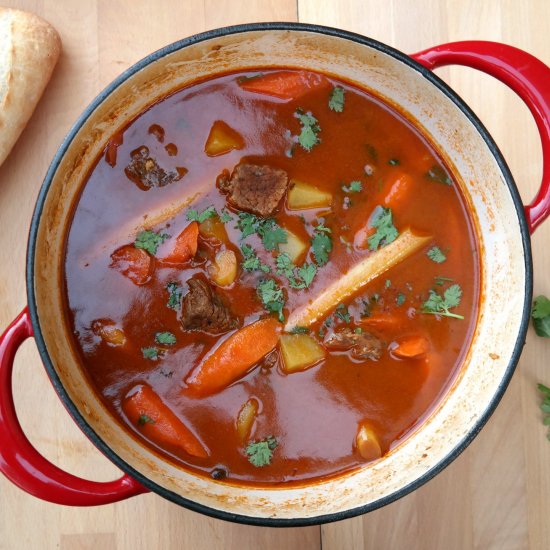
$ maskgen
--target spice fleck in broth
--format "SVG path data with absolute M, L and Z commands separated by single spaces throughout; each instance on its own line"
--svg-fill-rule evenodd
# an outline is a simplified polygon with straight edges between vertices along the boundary
M 66 245 L 65 276 L 67 307 L 84 368 L 100 396 L 116 418 L 151 448 L 190 470 L 224 481 L 255 484 L 300 482 L 342 473 L 383 457 L 431 412 L 455 375 L 466 352 L 477 317 L 479 266 L 476 240 L 458 186 L 431 146 L 404 117 L 362 90 L 318 73 L 290 70 L 263 70 L 224 75 L 189 86 L 153 105 L 110 140 L 91 172 L 75 210 Z

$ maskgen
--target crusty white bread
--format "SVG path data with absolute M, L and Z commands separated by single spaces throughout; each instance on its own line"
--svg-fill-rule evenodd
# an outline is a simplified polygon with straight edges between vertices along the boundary
M 34 14 L 14 9 L 0 8 L 0 165 L 3 163 L 31 116 L 49 80 L 61 50 L 61 42 L 57 31 L 48 23 Z

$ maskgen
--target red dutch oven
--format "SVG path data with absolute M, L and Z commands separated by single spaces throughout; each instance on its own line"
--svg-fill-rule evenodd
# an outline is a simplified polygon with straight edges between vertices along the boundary
M 208 32 L 174 43 L 137 63 L 106 88 L 83 113 L 62 143 L 47 173 L 38 198 L 30 230 L 27 258 L 28 305 L 0 337 L 0 471 L 20 488 L 41 499 L 74 507 L 113 503 L 151 490 L 178 504 L 218 518 L 259 525 L 309 525 L 341 519 L 373 510 L 414 490 L 448 465 L 474 438 L 498 404 L 513 373 L 525 341 L 532 297 L 532 271 L 530 235 L 550 213 L 550 69 L 531 55 L 513 47 L 491 42 L 471 41 L 446 44 L 409 56 L 368 38 L 331 28 L 299 24 L 278 23 L 237 26 Z M 323 72 L 369 90 L 405 115 L 429 139 L 451 168 L 465 198 L 480 243 L 481 301 L 477 324 L 460 373 L 432 413 L 419 428 L 381 460 L 332 479 L 317 481 L 297 487 L 246 487 L 217 481 L 188 472 L 154 454 L 147 446 L 131 437 L 103 406 L 79 364 L 64 313 L 62 290 L 64 244 L 72 213 L 89 169 L 111 136 L 151 104 L 173 91 L 210 75 L 261 67 L 300 67 Z M 118 480 L 106 483 L 87 481 L 64 472 L 41 456 L 24 436 L 14 408 L 11 384 L 13 361 L 20 344 L 33 335 L 54 388 L 76 422 L 97 447 L 126 473 Z M 430 70 L 449 64 L 470 66 L 500 79 L 523 99 L 535 119 L 543 145 L 544 169 L 542 185 L 532 203 L 524 207 L 511 175 L 494 141 L 469 107 Z

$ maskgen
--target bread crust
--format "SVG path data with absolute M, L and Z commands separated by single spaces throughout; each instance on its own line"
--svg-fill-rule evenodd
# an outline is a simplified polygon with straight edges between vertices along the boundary
M 0 166 L 11 150 L 30 118 L 50 78 L 61 51 L 61 40 L 56 30 L 48 23 L 34 14 L 16 9 L 0 8 Z

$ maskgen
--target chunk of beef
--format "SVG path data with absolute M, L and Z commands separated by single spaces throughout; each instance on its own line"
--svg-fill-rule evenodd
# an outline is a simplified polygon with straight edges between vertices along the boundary
M 188 281 L 189 291 L 183 300 L 181 321 L 182 327 L 186 330 L 199 330 L 215 334 L 226 332 L 238 326 L 238 320 L 206 281 L 198 278 L 193 278 Z
M 371 333 L 365 332 L 356 333 L 350 328 L 347 327 L 333 333 L 325 339 L 324 344 L 329 349 L 344 351 L 350 350 L 353 357 L 357 359 L 364 360 L 368 359 L 372 360 L 376 360 L 380 359 L 382 352 L 382 341 Z
M 125 173 L 128 178 L 135 183 L 142 189 L 146 190 L 152 187 L 162 187 L 179 180 L 187 173 L 187 169 L 180 167 L 167 171 L 159 166 L 158 162 L 151 156 L 148 147 L 142 146 L 131 152 L 131 161 L 125 169 Z
M 285 193 L 289 182 L 287 173 L 283 170 L 266 165 L 259 165 L 243 163 L 235 167 L 230 177 L 226 174 L 218 178 L 218 185 L 221 191 L 228 194 L 228 199 L 231 204 L 240 209 L 248 211 L 263 217 L 270 216 L 274 212 Z

